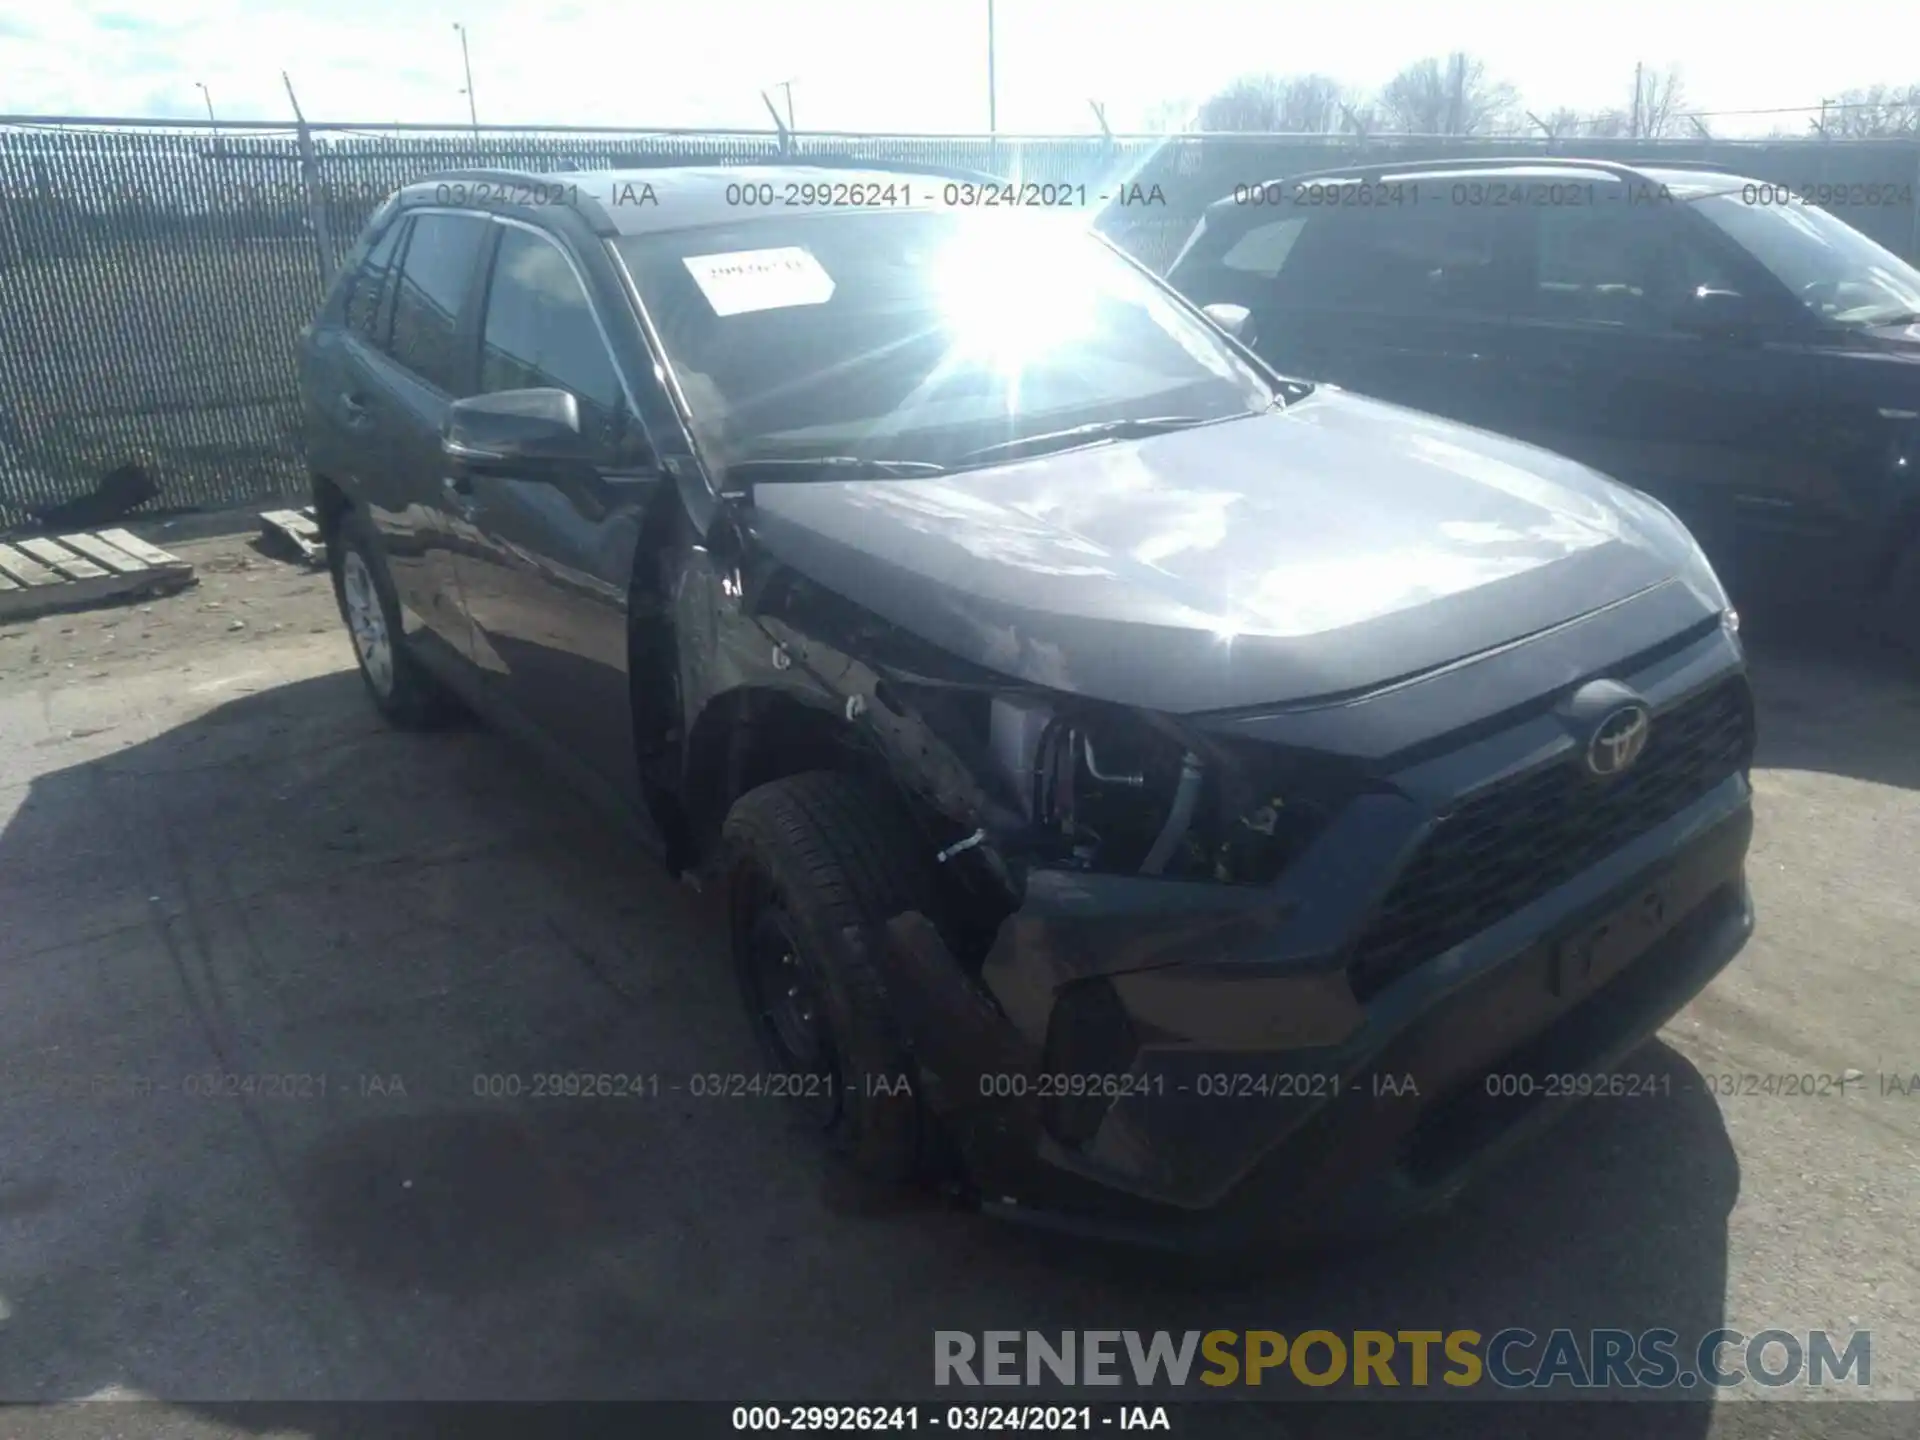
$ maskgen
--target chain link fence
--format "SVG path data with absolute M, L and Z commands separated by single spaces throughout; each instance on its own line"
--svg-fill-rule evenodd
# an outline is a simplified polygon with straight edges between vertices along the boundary
M 1098 223 L 1144 262 L 1163 269 L 1205 205 L 1235 187 L 1322 167 L 1385 158 L 1426 159 L 1461 153 L 1551 153 L 1551 142 L 1350 136 L 976 137 L 477 129 L 458 133 L 398 128 L 0 119 L 0 530 L 32 523 L 40 512 L 96 491 L 109 474 L 149 477 L 148 511 L 220 508 L 294 496 L 303 490 L 294 348 L 341 258 L 380 199 L 405 182 L 440 170 L 481 167 L 539 172 L 827 155 L 967 168 L 1114 195 Z M 1560 142 L 1596 159 L 1709 162 L 1760 180 L 1791 185 L 1890 185 L 1903 202 L 1846 209 L 1843 217 L 1899 253 L 1920 257 L 1920 141 Z

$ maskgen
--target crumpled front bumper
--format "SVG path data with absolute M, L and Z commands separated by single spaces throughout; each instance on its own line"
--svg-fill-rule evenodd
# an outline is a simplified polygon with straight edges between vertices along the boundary
M 1743 862 L 1751 834 L 1750 787 L 1737 775 L 1603 861 L 1362 1003 L 1347 982 L 1339 948 L 1313 932 L 1312 910 L 1279 893 L 1036 871 L 1024 906 L 1006 921 L 977 979 L 966 975 L 921 915 L 898 917 L 878 940 L 890 995 L 914 1052 L 924 1099 L 956 1140 L 985 1209 L 1000 1216 L 1099 1237 L 1188 1251 L 1243 1251 L 1393 1223 L 1451 1199 L 1493 1160 L 1567 1109 L 1565 1077 L 1606 1073 L 1642 1044 L 1736 955 L 1754 926 Z M 1664 923 L 1590 982 L 1568 972 L 1569 945 L 1657 892 Z

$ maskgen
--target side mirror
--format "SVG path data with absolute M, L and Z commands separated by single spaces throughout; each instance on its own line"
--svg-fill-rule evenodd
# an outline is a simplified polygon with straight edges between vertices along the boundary
M 1683 299 L 1675 318 L 1676 327 L 1688 333 L 1710 338 L 1749 339 L 1756 337 L 1762 326 L 1757 308 L 1743 292 L 1701 286 Z
M 1251 343 L 1250 312 L 1247 307 L 1229 303 L 1214 303 L 1203 306 L 1203 311 L 1216 325 L 1244 343 Z
M 448 458 L 482 468 L 562 462 L 584 462 L 591 458 L 591 448 L 581 433 L 578 401 L 571 392 L 555 388 L 534 388 L 479 395 L 453 401 L 443 434 L 442 449 Z

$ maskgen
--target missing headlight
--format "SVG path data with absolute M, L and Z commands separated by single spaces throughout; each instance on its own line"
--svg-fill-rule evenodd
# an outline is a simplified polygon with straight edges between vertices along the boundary
M 1323 807 L 1281 791 L 1267 755 L 1242 756 L 1216 745 L 1189 742 L 1164 718 L 1104 707 L 1054 707 L 1040 697 L 995 697 L 990 711 L 990 748 L 1029 825 L 1025 848 L 1049 862 L 1111 873 L 1141 873 L 1176 879 L 1251 884 L 1271 883 L 1326 817 Z
M 1052 837 L 1062 848 L 1060 860 L 1106 871 L 1168 869 L 1177 857 L 1196 798 L 1197 775 L 1183 786 L 1183 776 L 1194 764 L 1181 745 L 1144 719 L 1124 712 L 1056 711 L 1046 703 L 1021 697 L 1002 697 L 992 703 L 989 746 L 1012 785 L 1036 837 Z

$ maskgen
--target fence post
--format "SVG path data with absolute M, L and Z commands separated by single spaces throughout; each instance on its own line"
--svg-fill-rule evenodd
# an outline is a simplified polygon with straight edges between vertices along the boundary
M 324 287 L 332 278 L 334 255 L 329 222 L 327 199 L 309 126 L 302 116 L 297 122 L 300 167 L 310 223 L 315 240 L 320 284 Z

